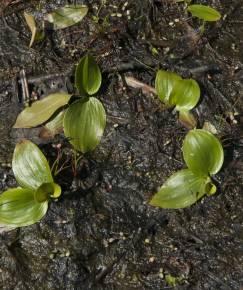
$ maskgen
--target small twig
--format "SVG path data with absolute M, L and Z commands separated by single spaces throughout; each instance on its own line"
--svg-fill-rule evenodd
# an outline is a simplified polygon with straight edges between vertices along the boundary
M 72 68 L 70 68 L 63 72 L 52 74 L 42 75 L 34 77 L 28 77 L 28 83 L 31 84 L 35 84 L 43 82 L 47 80 L 55 79 L 61 77 L 67 76 L 71 74 L 73 70 L 73 66 Z M 19 80 L 19 83 L 21 83 L 21 80 Z
M 21 85 L 22 91 L 22 100 L 24 104 L 27 104 L 29 102 L 30 98 L 29 94 L 29 90 L 27 81 L 25 71 L 23 68 L 20 72 L 20 80 L 19 80 Z
M 144 69 L 148 69 L 148 68 L 153 70 L 154 69 L 147 65 L 146 64 L 140 63 L 137 61 L 133 62 L 132 60 L 131 62 L 123 63 L 121 63 L 116 66 L 106 68 L 102 71 L 105 73 L 120 72 L 125 72 L 131 70 Z

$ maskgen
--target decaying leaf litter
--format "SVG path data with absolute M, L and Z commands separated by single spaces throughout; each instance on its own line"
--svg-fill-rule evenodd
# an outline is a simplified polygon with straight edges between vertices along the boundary
M 240 127 L 242 119 L 242 67 L 243 55 L 240 49 L 242 30 L 242 9 L 240 1 L 209 3 L 227 17 L 215 25 L 207 25 L 202 38 L 195 32 L 198 24 L 184 13 L 183 5 L 164 1 L 142 1 L 140 6 L 133 1 L 86 2 L 89 8 L 85 21 L 63 30 L 50 31 L 44 40 L 28 48 L 31 36 L 23 16 L 24 11 L 31 13 L 39 11 L 36 18 L 68 3 L 62 1 L 47 3 L 43 1 L 14 1 L 4 9 L 0 33 L 1 79 L 1 145 L 1 191 L 16 186 L 11 169 L 7 167 L 16 142 L 24 137 L 39 143 L 52 164 L 59 153 L 62 159 L 60 165 L 71 157 L 68 141 L 57 136 L 52 145 L 38 138 L 39 129 L 11 129 L 18 114 L 22 109 L 23 94 L 20 71 L 24 69 L 29 83 L 29 96 L 34 99 L 36 92 L 42 97 L 60 90 L 72 91 L 73 65 L 89 50 L 96 58 L 102 70 L 104 80 L 99 96 L 105 107 L 108 118 L 108 124 L 101 144 L 96 151 L 81 158 L 76 171 L 69 167 L 56 177 L 64 192 L 62 199 L 57 203 L 52 204 L 45 219 L 39 224 L 1 235 L 1 288 L 6 289 L 26 289 L 30 288 L 43 289 L 162 289 L 168 287 L 172 277 L 177 277 L 175 289 L 239 289 L 242 282 L 242 219 L 241 214 L 242 192 L 242 132 Z M 153 209 L 147 203 L 160 185 L 174 172 L 183 168 L 181 146 L 187 130 L 181 126 L 171 112 L 163 109 L 157 99 L 136 89 L 126 86 L 125 77 L 133 77 L 153 87 L 155 71 L 159 68 L 171 70 L 187 78 L 192 77 L 197 80 L 203 92 L 200 103 L 193 112 L 201 128 L 208 121 L 216 130 L 224 145 L 226 159 L 223 170 L 217 177 L 218 194 L 203 200 L 190 208 L 178 211 Z

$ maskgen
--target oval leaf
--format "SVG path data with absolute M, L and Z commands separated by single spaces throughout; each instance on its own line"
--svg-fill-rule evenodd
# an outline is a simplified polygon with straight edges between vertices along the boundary
M 168 103 L 171 93 L 178 80 L 181 80 L 181 77 L 175 73 L 169 72 L 163 70 L 159 70 L 156 75 L 155 84 L 155 88 L 158 95 L 161 101 Z
M 224 154 L 222 146 L 219 140 L 213 135 L 211 133 L 201 129 L 196 129 L 190 131 L 186 136 L 183 143 L 183 149 L 182 147 L 184 159 L 189 169 L 195 174 L 199 176 L 206 176 L 210 175 L 215 174 L 219 171 L 222 166 L 224 158 Z
M 177 172 L 167 179 L 165 183 L 160 189 L 154 196 L 150 202 L 151 205 L 160 207 L 165 208 L 171 208 L 175 209 L 182 208 L 189 206 L 193 204 L 202 197 L 205 193 L 205 187 L 207 183 L 207 178 L 198 177 L 195 175 L 188 169 L 184 169 Z
M 216 21 L 220 19 L 221 18 L 221 14 L 216 10 L 213 8 L 212 7 L 198 4 L 193 4 L 195 5 L 189 5 L 187 9 L 192 15 L 192 16 L 196 17 L 205 21 Z
M 195 107 L 199 100 L 200 96 L 200 89 L 198 84 L 195 80 L 191 79 L 184 79 L 179 81 L 178 81 L 172 92 L 170 97 L 169 102 L 171 105 L 175 105 L 177 110 L 180 111 L 188 111 Z
M 41 184 L 46 183 L 52 183 L 53 180 L 49 165 L 45 157 L 38 147 L 35 144 L 28 140 L 22 140 L 16 145 L 13 156 L 12 164 L 12 168 L 17 181 L 22 187 L 32 189 L 37 189 Z
M 92 95 L 96 93 L 99 89 L 101 85 L 102 78 L 100 70 L 94 59 L 91 55 L 87 55 L 83 57 L 82 57 L 79 63 L 76 68 L 75 75 L 75 84 L 78 90 L 81 95 L 84 94 Z
M 106 114 L 103 106 L 101 102 L 97 99 L 91 96 L 88 100 L 84 101 L 82 100 L 74 102 L 67 110 L 64 117 L 64 132 L 66 137 L 70 138 L 70 142 L 74 147 L 75 149 L 84 153 L 93 150 L 99 143 L 104 131 L 106 123 Z
M 88 10 L 87 6 L 83 5 L 67 5 L 61 8 L 60 8 L 49 14 L 44 19 L 53 24 L 53 28 L 54 30 L 61 29 L 71 26 L 81 21 L 86 15 L 88 11 Z
M 14 189 L 10 189 L 4 192 L 0 197 L 0 224 L 13 228 L 26 226 L 31 225 L 37 222 L 43 218 L 47 211 L 48 207 L 48 202 L 44 202 L 40 203 L 35 200 L 34 195 L 34 191 L 29 189 L 15 188 Z
M 24 109 L 19 115 L 13 127 L 16 128 L 29 128 L 37 126 L 43 123 L 49 119 L 57 109 L 67 104 L 71 97 L 71 95 L 66 93 L 55 93 L 49 95 L 41 100 L 34 102 L 31 106 Z

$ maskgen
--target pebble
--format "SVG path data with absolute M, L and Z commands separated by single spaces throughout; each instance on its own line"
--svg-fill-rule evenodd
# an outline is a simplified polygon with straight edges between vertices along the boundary
M 155 257 L 154 256 L 149 258 L 149 262 L 152 263 L 155 261 Z

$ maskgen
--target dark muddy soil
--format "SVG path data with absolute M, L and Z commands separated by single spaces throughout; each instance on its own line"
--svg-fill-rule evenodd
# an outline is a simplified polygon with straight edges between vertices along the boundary
M 23 18 L 23 11 L 35 12 L 36 18 L 41 19 L 46 12 L 72 1 L 6 1 L 2 0 L 0 4 L 2 15 L 0 22 L 0 160 L 1 191 L 16 185 L 9 163 L 16 142 L 21 138 L 29 138 L 41 146 L 51 163 L 56 159 L 57 151 L 53 145 L 61 143 L 65 159 L 69 156 L 70 146 L 62 136 L 45 142 L 38 138 L 39 129 L 23 130 L 11 129 L 18 113 L 24 107 L 20 81 L 20 70 L 25 69 L 30 91 L 37 90 L 42 97 L 58 89 L 73 91 L 72 85 L 73 77 L 72 69 L 79 59 L 88 51 L 95 56 L 103 72 L 103 84 L 98 96 L 104 104 L 108 117 L 108 124 L 102 142 L 95 151 L 81 158 L 75 179 L 70 167 L 56 177 L 63 189 L 63 194 L 58 202 L 52 203 L 45 218 L 39 224 L 0 234 L 0 289 L 32 290 L 111 289 L 121 290 L 144 289 L 201 289 L 240 290 L 243 285 L 243 238 L 242 197 L 243 145 L 242 137 L 243 71 L 243 2 L 238 0 L 193 1 L 214 6 L 225 16 L 216 24 L 206 25 L 205 34 L 200 39 L 196 33 L 199 23 L 186 14 L 183 4 L 167 0 L 139 0 L 75 1 L 89 5 L 89 12 L 84 21 L 77 25 L 57 32 L 49 31 L 45 40 L 28 49 L 30 34 Z M 175 114 L 162 108 L 158 100 L 126 85 L 124 76 L 133 76 L 148 84 L 154 85 L 155 72 L 159 67 L 177 72 L 186 77 L 192 76 L 199 82 L 202 94 L 200 103 L 193 112 L 201 128 L 206 120 L 214 125 L 225 149 L 225 165 L 215 178 L 219 190 L 213 197 L 206 197 L 191 207 L 181 210 L 163 210 L 149 206 L 148 201 L 168 176 L 184 166 L 181 151 L 182 141 L 187 131 L 178 121 Z M 175 286 L 169 284 L 167 274 L 177 278 Z

